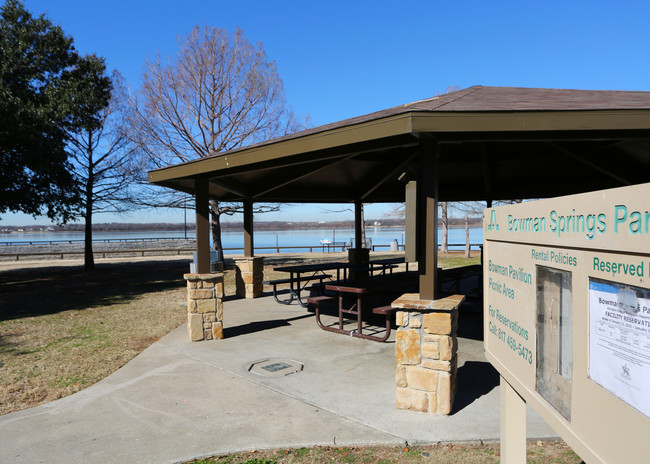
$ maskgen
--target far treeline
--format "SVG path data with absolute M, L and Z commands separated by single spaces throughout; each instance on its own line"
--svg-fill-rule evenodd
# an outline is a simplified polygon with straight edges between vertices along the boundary
M 195 223 L 162 223 L 100 223 L 93 225 L 93 231 L 104 232 L 164 231 L 195 230 Z M 354 229 L 354 221 L 306 222 L 264 221 L 255 222 L 255 230 L 289 230 L 334 229 Z M 84 224 L 67 224 L 58 226 L 1 226 L 3 232 L 84 232 Z M 397 219 L 372 220 L 365 221 L 366 227 L 378 226 L 383 227 L 404 227 L 404 220 Z M 243 230 L 243 222 L 225 222 L 221 224 L 224 230 Z M 465 218 L 449 218 L 449 227 L 463 227 L 465 223 Z M 470 227 L 482 227 L 482 218 L 470 217 L 468 221 Z

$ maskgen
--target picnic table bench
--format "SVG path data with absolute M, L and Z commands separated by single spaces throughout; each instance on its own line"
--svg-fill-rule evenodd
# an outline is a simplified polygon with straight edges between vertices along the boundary
M 323 330 L 344 334 L 359 338 L 380 342 L 384 342 L 390 337 L 392 324 L 393 316 L 399 309 L 386 305 L 380 305 L 372 308 L 372 314 L 383 315 L 385 319 L 385 331 L 383 336 L 371 335 L 363 332 L 363 316 L 365 308 L 369 303 L 366 298 L 371 294 L 388 293 L 394 293 L 384 285 L 371 281 L 360 281 L 342 284 L 326 284 L 324 289 L 337 293 L 337 296 L 318 296 L 309 298 L 307 302 L 314 307 L 317 324 Z M 321 319 L 322 310 L 321 305 L 333 301 L 338 301 L 338 327 L 325 325 Z M 356 317 L 356 330 L 344 330 L 344 320 L 346 314 Z M 395 291 L 396 296 L 401 292 Z

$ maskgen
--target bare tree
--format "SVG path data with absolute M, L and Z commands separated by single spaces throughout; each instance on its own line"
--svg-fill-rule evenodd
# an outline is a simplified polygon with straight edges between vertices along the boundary
M 92 233 L 93 215 L 102 212 L 122 212 L 126 210 L 127 191 L 132 179 L 130 166 L 133 149 L 123 131 L 123 123 L 121 119 L 125 97 L 125 87 L 121 75 L 115 70 L 111 78 L 112 88 L 109 103 L 97 113 L 97 120 L 95 124 L 87 124 L 74 133 L 70 133 L 68 149 L 82 193 L 82 213 L 85 223 L 84 269 L 89 270 L 94 268 L 94 260 L 92 246 Z
M 440 253 L 448 253 L 448 202 L 440 202 L 441 214 L 441 246 Z
M 130 117 L 131 134 L 143 153 L 143 171 L 209 156 L 296 131 L 304 126 L 296 120 L 286 101 L 283 86 L 274 62 L 268 60 L 260 42 L 254 45 L 248 42 L 239 28 L 232 37 L 223 29 L 196 26 L 179 44 L 179 52 L 175 58 L 162 61 L 159 56 L 146 64 L 141 91 L 132 101 Z M 223 261 L 223 251 L 221 245 L 220 216 L 242 211 L 242 206 L 237 204 L 221 204 L 211 199 L 211 219 L 214 248 L 218 251 L 219 261 Z M 149 185 L 139 196 L 138 201 L 143 204 L 172 207 L 184 203 L 182 195 Z M 279 205 L 266 205 L 256 208 L 256 213 L 279 209 Z
M 465 240 L 466 244 L 465 251 L 465 258 L 470 258 L 471 254 L 471 249 L 470 238 L 469 229 L 468 214 L 465 214 Z

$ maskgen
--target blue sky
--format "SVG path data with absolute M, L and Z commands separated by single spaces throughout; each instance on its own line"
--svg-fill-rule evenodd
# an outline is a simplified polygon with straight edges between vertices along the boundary
M 34 14 L 44 13 L 73 37 L 80 53 L 95 53 L 106 58 L 109 68 L 122 72 L 133 91 L 138 89 L 145 59 L 176 54 L 179 40 L 197 24 L 232 30 L 239 26 L 250 42 L 261 41 L 269 58 L 275 60 L 290 103 L 298 115 L 310 115 L 315 126 L 430 97 L 445 92 L 450 85 L 463 88 L 475 85 L 616 90 L 650 90 L 650 2 L 644 1 L 450 1 L 304 1 L 134 0 L 129 1 L 25 0 L 26 7 Z M 183 221 L 182 212 L 151 215 L 114 216 L 98 215 L 94 222 Z M 324 215 L 321 207 L 291 207 L 278 216 L 265 215 L 264 220 L 312 220 Z M 0 224 L 48 223 L 21 215 L 4 215 Z M 381 217 L 386 207 L 368 207 L 368 217 Z M 327 214 L 327 219 L 338 219 L 341 215 Z

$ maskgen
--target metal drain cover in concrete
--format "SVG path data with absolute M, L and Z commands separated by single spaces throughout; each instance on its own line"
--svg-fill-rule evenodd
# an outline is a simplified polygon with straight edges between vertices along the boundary
M 254 362 L 249 365 L 248 371 L 255 374 L 268 377 L 279 377 L 289 375 L 303 370 L 304 366 L 302 363 L 293 360 L 279 359 L 268 359 Z

